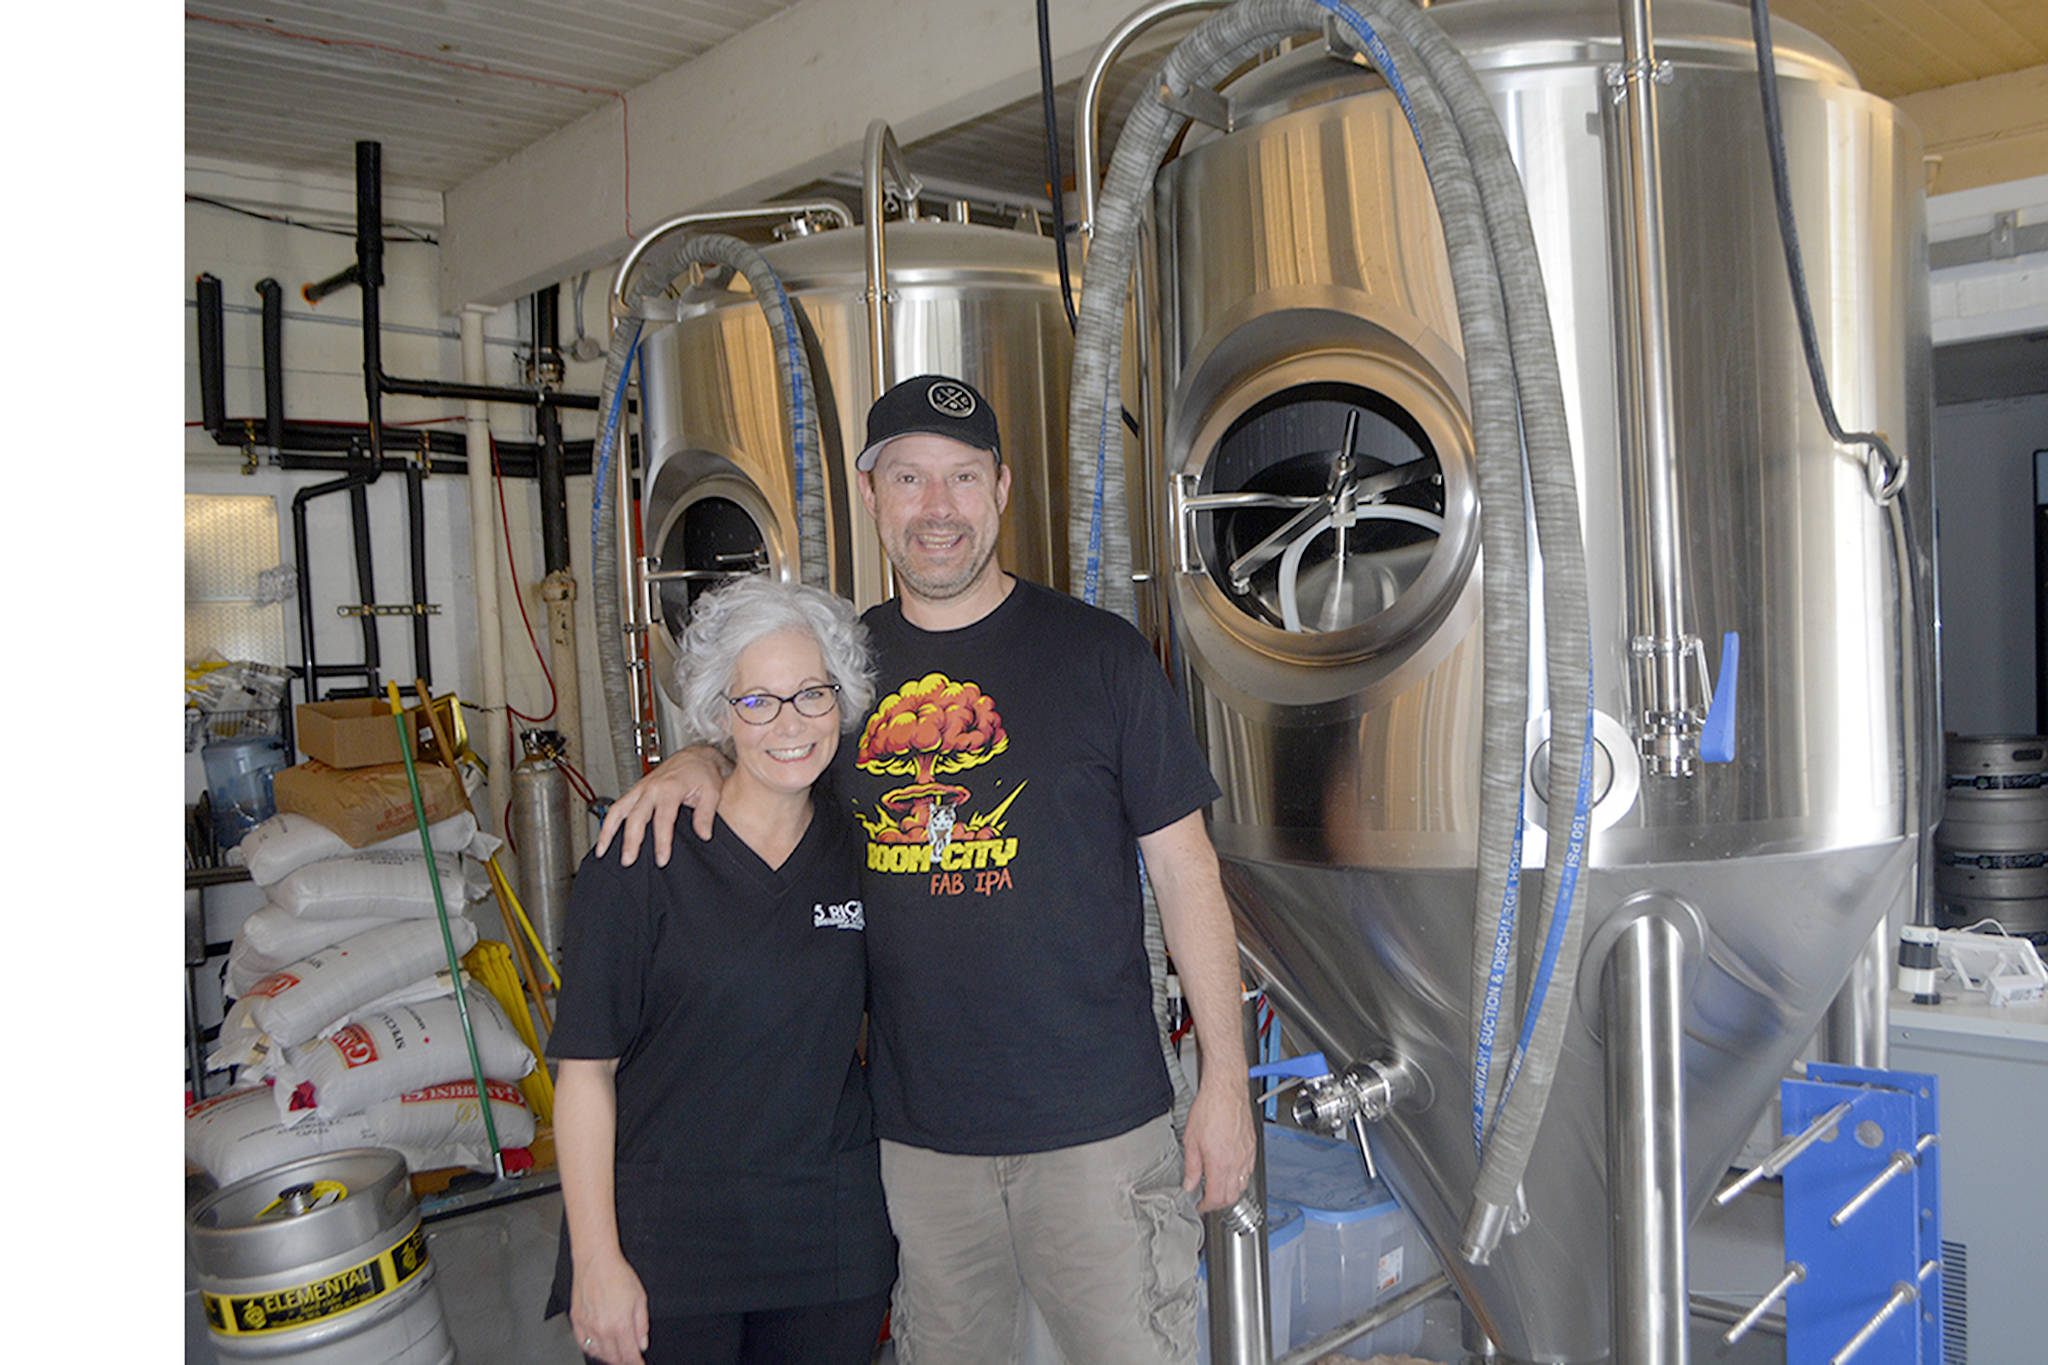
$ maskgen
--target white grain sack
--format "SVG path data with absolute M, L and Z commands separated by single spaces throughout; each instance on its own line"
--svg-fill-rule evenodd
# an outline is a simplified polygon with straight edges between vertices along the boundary
M 274 1098 L 284 1122 L 294 1124 L 313 1111 L 323 1115 L 362 1109 L 413 1090 L 474 1077 L 457 1006 L 452 996 L 365 1015 L 326 1038 L 286 1049 L 275 1074 Z M 472 987 L 466 991 L 468 1013 L 486 1080 L 517 1081 L 531 1071 L 536 1062 L 489 993 Z
M 281 1121 L 269 1088 L 261 1084 L 240 1087 L 187 1107 L 185 1121 L 185 1157 L 223 1186 L 285 1162 L 353 1147 L 385 1145 L 368 1114 L 334 1115 L 288 1127 Z
M 415 1170 L 459 1165 L 481 1170 L 494 1170 L 490 1142 L 477 1101 L 473 1078 L 415 1090 L 371 1105 L 367 1113 L 383 1144 L 400 1151 Z M 535 1120 L 517 1086 L 509 1081 L 486 1081 L 492 1116 L 501 1148 L 525 1148 L 535 1139 Z
M 247 866 L 256 885 L 269 887 L 307 864 L 326 859 L 376 852 L 421 852 L 417 829 L 357 850 L 333 831 L 307 816 L 287 813 L 272 816 L 256 826 L 228 856 L 230 861 Z M 466 853 L 480 862 L 487 861 L 503 841 L 479 829 L 472 813 L 465 811 L 428 826 L 429 837 L 435 852 Z
M 273 885 L 267 893 L 270 904 L 304 921 L 367 918 L 433 918 L 437 912 L 435 886 L 415 837 L 411 849 L 376 851 L 323 859 L 300 867 Z M 490 886 L 483 865 L 456 853 L 437 853 L 434 862 L 439 878 L 442 902 L 452 914 L 487 893 Z
M 221 1027 L 218 1044 L 208 1058 L 208 1070 L 261 1063 L 269 1051 L 305 1042 L 334 1021 L 447 965 L 440 922 L 410 920 L 391 923 L 319 950 L 261 979 L 234 1003 Z M 478 930 L 466 917 L 450 916 L 449 929 L 458 956 L 475 945 Z
M 231 944 L 230 961 L 231 994 L 239 998 L 254 981 L 315 951 L 389 924 L 388 918 L 370 916 L 348 919 L 303 920 L 274 903 L 268 902 L 246 918 Z M 239 977 L 244 984 L 243 990 L 232 989 L 232 979 Z

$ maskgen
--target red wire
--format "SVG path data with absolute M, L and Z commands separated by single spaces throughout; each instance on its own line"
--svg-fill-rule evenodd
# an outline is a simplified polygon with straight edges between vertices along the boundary
M 540 648 L 527 611 L 522 590 L 518 589 L 518 574 L 496 443 L 494 437 L 490 445 L 493 478 L 501 515 L 501 522 L 509 572 L 515 581 L 515 596 L 527 634 L 550 692 L 550 706 L 546 712 L 538 716 L 528 715 L 507 703 L 508 716 L 536 724 L 546 721 L 554 715 L 558 705 L 558 696 L 545 654 Z M 508 739 L 510 733 L 508 718 Z
M 572 787 L 586 803 L 596 801 L 594 790 L 582 773 L 565 758 L 558 759 Z

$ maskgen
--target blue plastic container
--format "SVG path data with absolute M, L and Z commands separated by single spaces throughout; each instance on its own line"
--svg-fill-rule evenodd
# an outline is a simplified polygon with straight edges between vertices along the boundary
M 273 735 L 212 741 L 202 748 L 216 846 L 223 851 L 236 846 L 256 825 L 276 812 L 271 782 L 275 773 L 287 766 L 282 741 Z
M 1268 1199 L 1298 1205 L 1303 1215 L 1299 1296 L 1293 1310 L 1288 1350 L 1361 1316 L 1385 1299 L 1423 1282 L 1435 1273 L 1435 1261 L 1415 1224 L 1382 1181 L 1368 1181 L 1357 1146 L 1270 1123 L 1265 1127 Z M 1340 1352 L 1353 1359 L 1410 1354 L 1418 1348 L 1424 1328 L 1424 1310 L 1421 1306 L 1345 1345 Z

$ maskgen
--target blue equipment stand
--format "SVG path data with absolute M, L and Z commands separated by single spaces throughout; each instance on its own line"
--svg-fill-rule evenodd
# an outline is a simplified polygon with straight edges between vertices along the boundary
M 1811 1063 L 1804 1079 L 1781 1082 L 1782 1127 L 1788 1136 L 1803 1132 L 1840 1106 L 1844 1111 L 1820 1137 L 1783 1168 L 1782 1181 L 1785 1254 L 1788 1265 L 1804 1271 L 1785 1296 L 1788 1362 L 1869 1365 L 1939 1365 L 1942 1360 L 1942 1305 L 1937 1078 L 1927 1074 Z

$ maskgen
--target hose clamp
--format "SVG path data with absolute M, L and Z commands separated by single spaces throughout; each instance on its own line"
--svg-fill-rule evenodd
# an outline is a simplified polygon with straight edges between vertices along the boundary
M 1879 507 L 1888 506 L 1904 490 L 1909 470 L 1909 461 L 1906 457 L 1893 456 L 1883 447 L 1874 442 L 1865 445 L 1864 469 L 1866 484 L 1873 499 Z
M 1628 99 L 1631 82 L 1648 79 L 1659 85 L 1668 85 L 1675 79 L 1675 68 L 1670 60 L 1655 60 L 1644 58 L 1629 63 L 1617 62 L 1607 64 L 1603 69 L 1603 77 L 1610 91 L 1611 102 L 1621 104 Z

